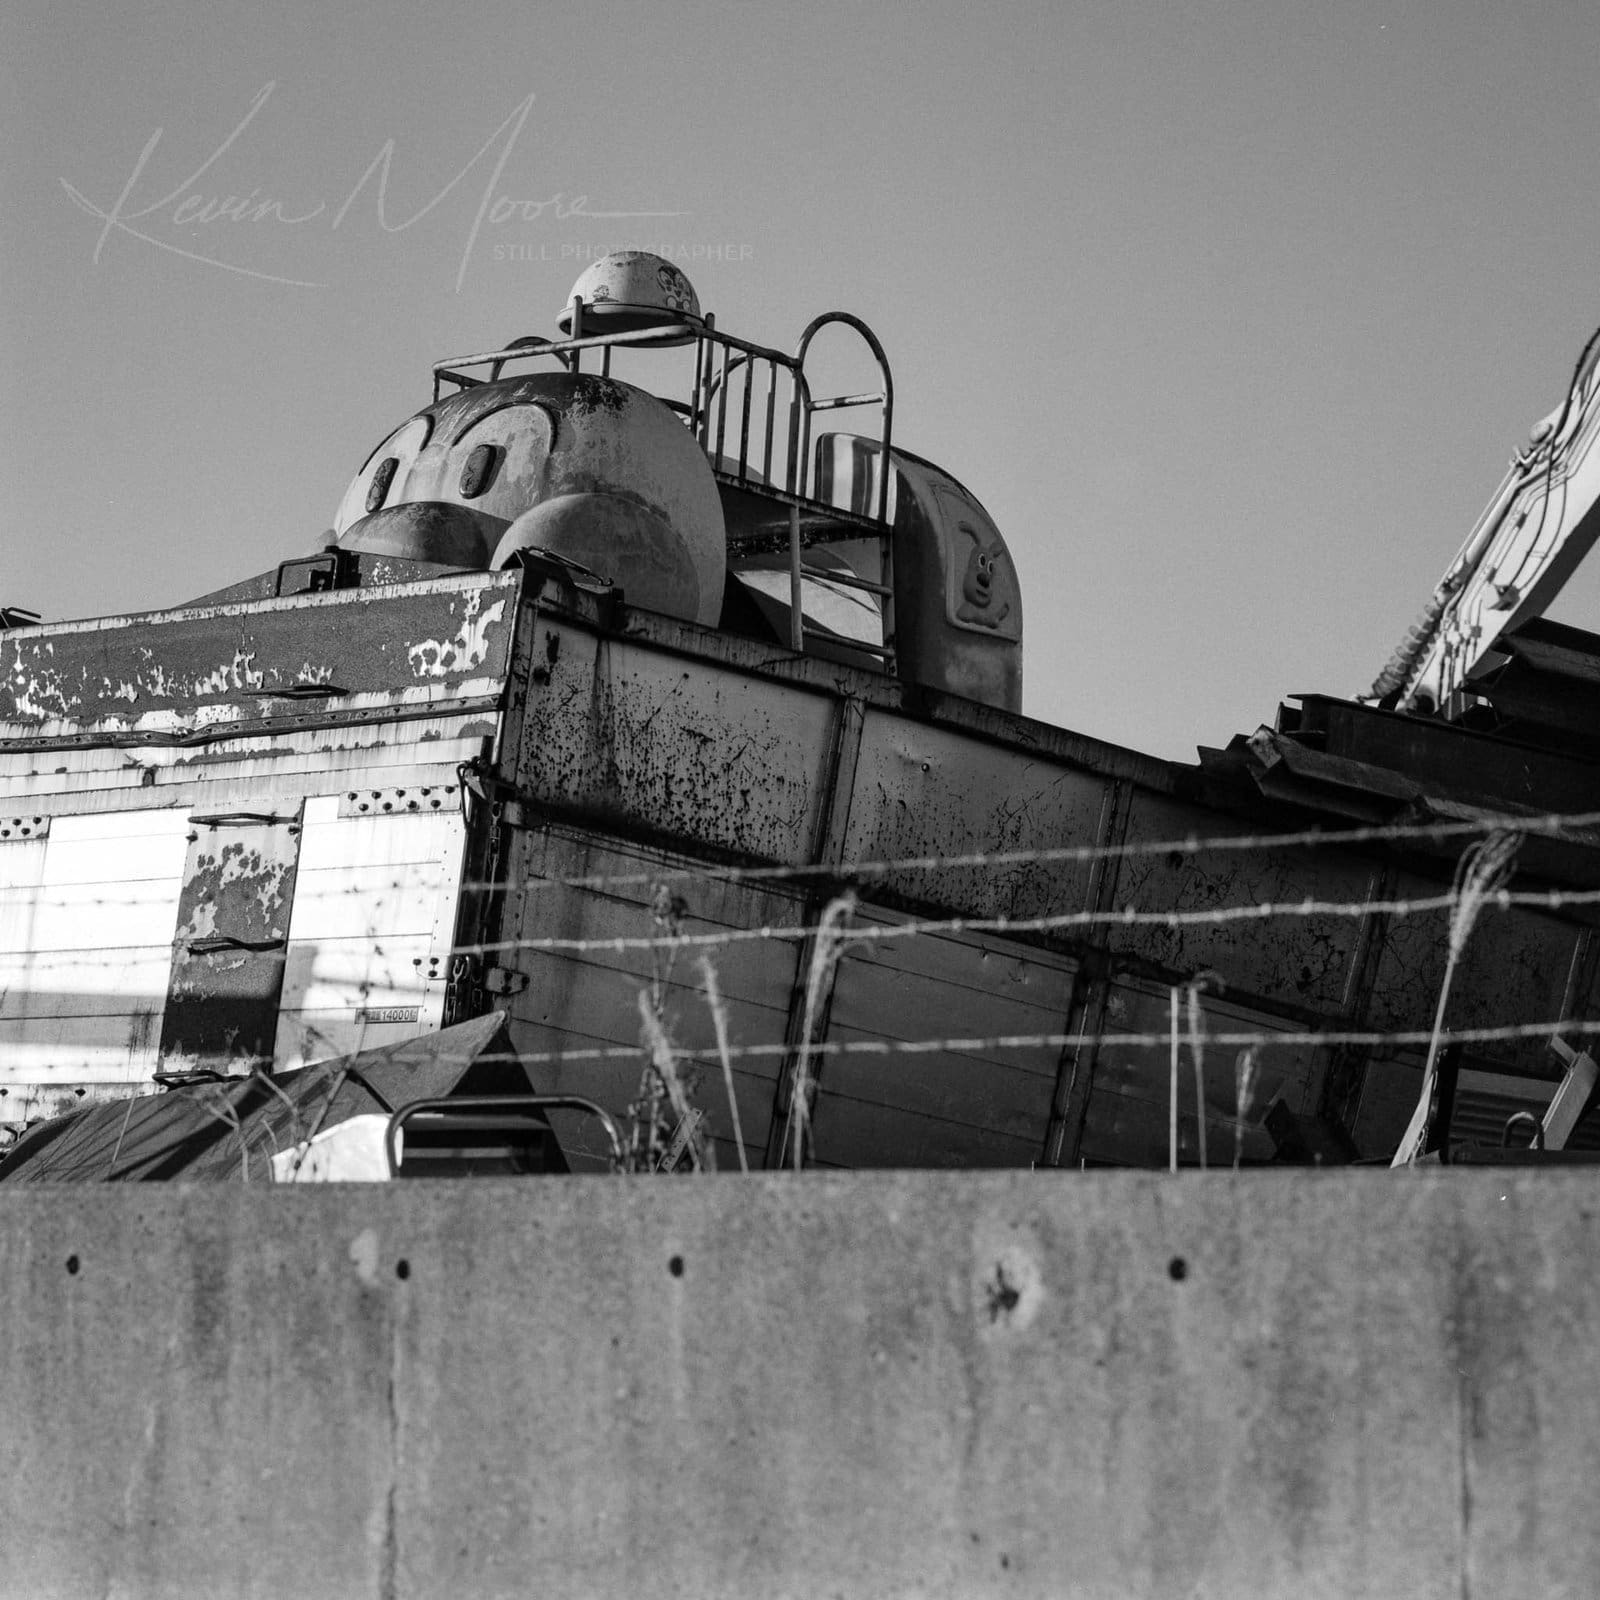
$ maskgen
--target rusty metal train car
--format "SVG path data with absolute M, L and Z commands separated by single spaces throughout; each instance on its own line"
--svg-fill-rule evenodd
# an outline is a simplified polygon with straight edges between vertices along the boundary
M 1423 1045 L 1322 1039 L 1428 1029 L 1441 991 L 1458 835 L 1319 842 L 1315 830 L 1591 810 L 1598 749 L 1585 729 L 1600 641 L 1533 620 L 1504 642 L 1481 702 L 1501 709 L 1491 725 L 1315 696 L 1193 764 L 1169 764 L 1021 714 L 1024 581 L 976 494 L 898 441 L 889 360 L 867 326 L 842 312 L 816 319 L 789 351 L 725 333 L 670 264 L 629 252 L 595 264 L 576 285 L 555 338 L 529 338 L 434 367 L 432 396 L 370 453 L 314 553 L 165 611 L 0 630 L 0 1123 L 10 1134 L 75 1107 L 203 1074 L 276 1074 L 501 1011 L 534 1085 L 625 1112 L 641 1081 L 639 991 L 655 984 L 673 1047 L 702 1072 L 695 1099 L 720 1167 L 776 1165 L 790 1146 L 803 1059 L 807 1163 L 832 1168 L 1165 1165 L 1170 1154 L 1169 1032 L 1175 992 L 1195 986 L 1208 1031 L 1259 1034 L 1249 1096 L 1239 1095 L 1233 1051 L 1214 1051 L 1208 1088 L 1180 1105 L 1178 1159 L 1209 1147 L 1248 1162 L 1389 1157 L 1422 1084 Z M 1594 1017 L 1600 952 L 1590 908 L 1489 913 L 1463 951 L 1448 1020 L 1458 1030 Z M 1462 1138 L 1548 1104 L 1563 1069 L 1540 1037 L 1477 1038 L 1457 1053 L 1453 1129 Z M 1521 883 L 1594 887 L 1592 837 L 1570 831 L 1529 836 Z M 817 340 L 856 341 L 866 388 L 814 394 Z M 836 961 L 814 963 L 819 918 L 842 891 L 854 896 Z M 703 956 L 721 993 L 741 1147 L 723 1081 Z M 564 1135 L 574 1166 L 604 1164 L 593 1128 L 575 1121 Z

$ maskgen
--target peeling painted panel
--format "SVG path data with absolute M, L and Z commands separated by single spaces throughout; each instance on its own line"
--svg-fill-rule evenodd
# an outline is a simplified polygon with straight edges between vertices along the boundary
M 1170 1069 L 1170 992 L 1161 986 L 1129 980 L 1112 984 L 1106 1011 L 1106 1037 L 1097 1054 L 1080 1153 L 1089 1161 L 1163 1167 L 1168 1161 Z M 1270 1160 L 1276 1147 L 1259 1124 L 1271 1100 L 1280 1095 L 1294 1113 L 1310 1112 L 1317 1052 L 1307 1044 L 1266 1045 L 1258 1048 L 1252 1085 L 1240 1124 L 1237 1069 L 1239 1048 L 1213 1045 L 1204 1051 L 1204 1102 L 1209 1164 L 1221 1167 L 1232 1163 L 1236 1128 L 1242 1128 L 1243 1160 Z M 1294 1030 L 1294 1025 L 1212 995 L 1201 996 L 1206 1031 L 1273 1033 Z M 1182 1045 L 1179 1070 L 1179 1160 L 1185 1166 L 1198 1162 L 1198 1123 L 1194 1066 L 1187 1044 Z M 1155 1034 L 1159 1043 L 1121 1043 L 1119 1034 Z M 1187 1009 L 1180 1010 L 1180 1039 L 1185 1036 Z
M 341 818 L 338 795 L 307 800 L 293 909 L 290 920 L 274 1067 L 278 1071 L 350 1051 L 377 1046 L 438 1028 L 441 1020 L 461 874 L 465 828 L 459 812 Z
M 683 858 L 551 829 L 517 834 L 510 864 L 506 938 L 646 938 L 662 931 L 652 915 L 653 872 L 673 873 L 688 864 Z M 517 1048 L 530 1055 L 640 1044 L 638 996 L 657 970 L 650 950 L 541 951 L 505 949 L 494 959 L 528 975 L 528 986 L 508 1002 Z M 731 1046 L 782 1045 L 798 959 L 799 940 L 742 940 L 708 950 L 724 1000 Z M 667 1028 L 688 1072 L 698 1076 L 692 1102 L 704 1110 L 723 1165 L 738 1166 L 712 1019 L 698 966 L 701 950 L 684 951 L 661 969 L 667 980 Z M 707 879 L 673 879 L 665 885 L 683 899 L 682 932 L 696 936 L 764 926 L 799 927 L 805 902 L 791 891 Z M 620 1116 L 637 1092 L 644 1066 L 643 1053 L 600 1061 L 528 1061 L 529 1073 L 542 1089 L 588 1095 Z M 735 1087 L 747 1161 L 761 1165 L 781 1057 L 735 1057 Z M 582 1153 L 601 1155 L 595 1130 L 574 1119 L 560 1131 Z M 584 888 L 551 882 L 552 878 L 642 878 Z
M 1221 973 L 1230 993 L 1245 993 L 1293 1005 L 1337 1011 L 1341 1008 L 1361 924 L 1358 916 L 1278 916 L 1270 923 L 1240 921 L 1172 927 L 1112 925 L 1096 937 L 1117 951 L 1131 952 L 1185 976 L 1208 969 Z M 1129 855 L 1118 864 L 1112 908 L 1193 912 L 1314 900 L 1358 904 L 1367 900 L 1373 867 L 1347 852 L 1326 849 L 1262 850 Z M 1130 806 L 1126 837 L 1127 844 L 1242 836 L 1254 830 L 1218 814 L 1136 790 Z
M 18 1121 L 35 1085 L 146 1082 L 157 1063 L 188 828 L 187 812 L 165 809 L 53 819 L 43 856 L 30 872 L 6 868 L 10 883 L 0 890 L 0 985 L 6 995 L 0 1014 L 0 1121 Z M 0 861 L 18 862 L 29 844 L 0 850 Z
M 533 653 L 549 679 L 530 692 L 518 769 L 518 784 L 547 805 L 580 808 L 599 821 L 774 861 L 806 861 L 814 845 L 831 749 L 833 710 L 831 697 L 768 680 L 541 621 Z
M 162 1030 L 161 1053 L 164 1071 L 208 1069 L 236 1075 L 271 1068 L 300 833 L 297 808 L 269 822 L 234 811 L 192 818 Z
M 505 681 L 520 584 L 519 574 L 472 574 L 403 587 L 359 590 L 8 631 L 0 639 L 0 722 L 22 729 L 64 730 L 86 727 L 156 730 L 262 715 L 275 691 L 322 687 L 339 693 L 325 703 L 344 706 L 366 699 L 432 702 L 499 693 Z M 294 701 L 276 701 L 277 715 L 294 708 Z
M 828 1054 L 822 1061 L 813 1129 L 816 1160 L 823 1165 L 900 1166 L 929 1164 L 936 1151 L 939 1165 L 1028 1165 L 1044 1148 L 1060 1048 L 973 1043 L 932 1054 Z M 1074 964 L 996 939 L 921 935 L 848 947 L 838 966 L 827 1037 L 830 1042 L 970 1040 L 1063 1032 L 1072 995 Z M 857 922 L 876 927 L 903 920 L 873 908 L 861 912 Z
M 325 789 L 347 771 L 354 778 L 378 771 L 381 783 L 394 784 L 421 764 L 439 767 L 453 783 L 454 767 L 483 754 L 487 733 L 462 734 L 467 719 L 453 718 L 354 725 L 223 741 L 204 746 L 71 747 L 0 752 L 0 815 L 13 803 L 31 802 L 49 811 L 58 811 L 60 797 L 104 793 L 108 807 L 124 808 L 138 791 L 153 791 L 141 804 L 165 804 L 190 785 L 226 783 L 239 788 L 285 777 L 318 780 L 300 786 Z
M 850 800 L 844 862 L 1035 849 L 1095 843 L 1109 785 L 1105 777 L 1072 769 L 1046 758 L 997 746 L 966 734 L 868 708 Z M 956 907 L 976 915 L 1033 916 L 1081 909 L 1086 905 L 1091 868 L 1085 863 L 1036 862 L 898 873 L 873 881 L 918 903 Z

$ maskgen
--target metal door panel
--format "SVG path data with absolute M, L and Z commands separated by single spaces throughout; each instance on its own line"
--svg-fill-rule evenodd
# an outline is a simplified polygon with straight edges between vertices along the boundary
M 886 1166 L 937 1169 L 997 1168 L 1026 1168 L 1037 1159 L 1043 1138 L 1024 1139 L 869 1102 L 841 1100 L 835 1108 L 818 1107 L 815 1166 L 865 1170 Z
M 797 928 L 803 921 L 804 901 L 772 887 L 678 875 L 687 863 L 675 855 L 557 828 L 519 833 L 510 865 L 505 929 L 508 939 L 637 939 L 662 933 L 652 910 L 657 872 L 662 886 L 682 900 L 681 932 L 694 937 L 767 926 Z M 630 1046 L 628 1057 L 565 1062 L 530 1059 L 528 1068 L 541 1088 L 587 1095 L 619 1115 L 634 1097 L 644 1069 L 637 995 L 652 979 L 656 963 L 649 949 L 565 951 L 507 948 L 494 959 L 528 975 L 527 987 L 508 1001 L 516 1043 L 531 1055 Z M 783 1044 L 794 987 L 799 940 L 741 940 L 710 948 L 734 1048 Z M 681 950 L 670 965 L 666 1026 L 687 1071 L 700 1075 L 693 1102 L 707 1112 L 709 1134 L 724 1143 L 718 1160 L 737 1167 L 722 1071 L 698 963 L 702 949 Z M 750 1164 L 761 1165 L 782 1055 L 776 1054 L 733 1057 L 741 1127 Z M 576 1122 L 560 1131 L 587 1152 L 593 1131 Z M 602 880 L 576 887 L 556 880 L 569 878 Z
M 887 1166 L 962 1164 L 964 1141 L 973 1165 L 1028 1164 L 1044 1150 L 1060 1046 L 1003 1046 L 988 1040 L 1063 1032 L 1072 994 L 1074 966 L 1070 961 L 993 938 L 910 935 L 846 947 L 836 974 L 827 1035 L 829 1042 L 923 1042 L 958 1039 L 974 1042 L 936 1052 L 828 1055 L 818 1062 L 820 1086 L 813 1123 L 815 1157 L 821 1164 Z M 858 922 L 887 927 L 905 920 L 875 907 L 861 911 Z
M 168 808 L 92 816 L 52 818 L 42 858 L 34 842 L 0 851 L 13 885 L 0 893 L 0 979 L 6 991 L 0 1031 L 0 1083 L 7 1091 L 0 1120 L 16 1120 L 33 1101 L 31 1084 L 147 1082 L 157 1060 L 188 829 L 187 813 Z M 18 868 L 22 857 L 7 850 L 31 853 L 31 867 Z M 16 879 L 34 876 L 32 887 Z
M 235 1075 L 269 1067 L 272 1057 L 300 834 L 298 808 L 288 815 L 231 811 L 192 819 L 172 952 L 161 1044 L 162 1066 L 169 1071 L 207 1069 Z
M 1103 1040 L 1096 1055 L 1080 1153 L 1089 1160 L 1147 1166 L 1166 1166 L 1169 1148 L 1171 991 L 1158 985 L 1127 980 L 1110 985 Z M 1269 1160 L 1276 1148 L 1259 1123 L 1271 1099 L 1281 1096 L 1294 1113 L 1311 1112 L 1318 1053 L 1311 1044 L 1274 1044 L 1272 1034 L 1298 1031 L 1298 1025 L 1207 994 L 1200 1001 L 1206 1032 L 1262 1034 L 1266 1040 L 1256 1050 L 1252 1088 L 1240 1122 L 1237 1072 L 1240 1047 L 1212 1045 L 1204 1049 L 1204 1097 L 1208 1162 L 1223 1167 L 1233 1160 L 1236 1129 L 1241 1132 L 1243 1160 Z M 1186 1043 L 1187 1005 L 1180 1010 L 1179 1119 L 1179 1162 L 1188 1165 L 1198 1160 L 1198 1125 L 1194 1065 Z M 1154 1043 L 1123 1042 L 1131 1034 L 1152 1035 Z
M 412 1036 L 440 1026 L 450 963 L 466 829 L 459 811 L 340 817 L 340 796 L 323 796 L 306 801 L 295 901 L 290 922 L 274 1069 L 279 1070 Z
M 1133 953 L 1184 975 L 1208 969 L 1220 972 L 1230 991 L 1296 1005 L 1334 1009 L 1342 1006 L 1361 926 L 1359 915 L 1282 916 L 1269 925 L 1259 921 L 1198 922 L 1182 926 L 1109 924 L 1094 936 L 1117 950 Z M 1262 849 L 1132 854 L 1117 863 L 1113 910 L 1200 912 L 1307 900 L 1360 904 L 1368 898 L 1373 866 L 1352 854 L 1328 848 Z M 1130 805 L 1126 841 L 1129 845 L 1249 834 L 1249 824 L 1137 790 Z
M 791 862 L 809 859 L 822 809 L 833 736 L 834 706 L 829 696 L 618 640 L 596 641 L 584 632 L 551 627 L 558 648 L 549 660 L 550 681 L 528 701 L 516 782 L 542 801 L 606 819 L 763 859 Z
M 1094 844 L 1109 786 L 1107 778 L 1074 770 L 1046 758 L 993 745 L 972 736 L 871 709 L 867 710 L 845 834 L 844 862 L 867 861 Z M 1088 862 L 1034 862 L 894 873 L 872 880 L 916 903 L 960 908 L 966 914 L 1027 916 L 1083 909 L 1092 872 Z

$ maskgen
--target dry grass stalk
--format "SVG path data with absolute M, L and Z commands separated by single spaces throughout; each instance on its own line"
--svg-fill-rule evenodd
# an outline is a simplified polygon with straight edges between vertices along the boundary
M 845 922 L 854 913 L 857 903 L 855 893 L 846 891 L 829 902 L 818 922 L 809 969 L 801 1039 L 797 1056 L 791 1100 L 792 1161 L 796 1172 L 802 1169 L 808 1124 L 815 1036 L 824 996 L 828 993 L 830 978 L 849 935 Z
M 1179 1020 L 1180 992 L 1176 985 L 1169 990 L 1170 1034 L 1169 1084 L 1169 1172 L 1177 1173 L 1179 1141 L 1178 1134 L 1178 1093 L 1180 1046 Z
M 1204 1094 L 1204 1017 L 1199 1001 L 1202 980 L 1196 978 L 1188 985 L 1186 993 L 1186 1013 L 1188 1029 L 1188 1041 L 1196 1082 L 1197 1127 L 1199 1166 L 1204 1171 L 1207 1167 L 1207 1139 Z
M 702 955 L 698 963 L 709 1008 L 712 1016 L 731 1118 L 733 1134 L 741 1171 L 747 1174 L 749 1169 L 745 1149 L 732 1068 L 726 1005 L 721 994 L 717 974 L 709 956 Z
M 1242 1158 L 1242 1141 L 1245 1118 L 1249 1108 L 1256 1072 L 1256 1046 L 1251 1046 L 1239 1052 L 1235 1063 L 1236 1096 L 1235 1145 L 1233 1167 L 1235 1171 L 1239 1170 Z
M 1496 830 L 1467 848 L 1459 860 L 1452 887 L 1454 903 L 1449 927 L 1447 957 L 1418 1103 L 1392 1160 L 1391 1167 L 1414 1164 L 1426 1148 L 1430 1113 L 1443 1039 L 1446 1008 L 1456 968 L 1483 906 L 1492 898 L 1505 905 L 1505 887 L 1512 874 L 1523 835 L 1513 830 Z
M 659 1080 L 679 1129 L 692 1122 L 694 1110 L 677 1068 L 675 1052 L 648 987 L 640 990 L 638 1004 L 650 1064 Z M 699 1128 L 692 1126 L 687 1143 L 694 1171 L 705 1172 L 714 1170 L 714 1157 Z

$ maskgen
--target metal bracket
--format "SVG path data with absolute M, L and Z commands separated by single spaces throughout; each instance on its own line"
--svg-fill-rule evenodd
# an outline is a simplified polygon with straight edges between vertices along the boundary
M 282 938 L 262 940 L 248 940 L 225 934 L 220 934 L 189 941 L 187 948 L 191 954 L 208 954 L 231 950 L 259 953 L 286 948 L 287 941 Z
M 484 1009 L 485 988 L 482 957 L 468 954 L 458 954 L 452 960 L 444 994 L 442 1025 L 446 1026 L 475 1017 Z
M 672 1172 L 690 1148 L 705 1113 L 699 1108 L 691 1108 L 679 1123 L 654 1169 L 658 1172 Z M 698 1171 L 699 1164 L 697 1155 L 693 1163 Z
M 492 965 L 485 968 L 482 974 L 482 985 L 485 992 L 498 995 L 516 995 L 526 991 L 529 981 L 528 974 L 518 970 L 496 965 Z
M 345 696 L 349 691 L 341 686 L 328 682 L 303 681 L 276 688 L 253 691 L 255 699 L 284 699 L 294 701 L 326 700 Z
M 0 842 L 34 839 L 48 836 L 50 821 L 48 816 L 0 817 Z
M 205 826 L 216 827 L 224 825 L 256 824 L 263 826 L 288 825 L 297 829 L 300 817 L 294 814 L 283 816 L 272 813 L 245 811 L 236 811 L 206 815 L 190 816 L 190 826 Z
M 289 595 L 324 592 L 354 586 L 359 580 L 358 565 L 351 552 L 333 546 L 309 556 L 290 559 L 278 564 L 272 592 L 276 598 L 285 595 L 284 582 L 289 571 L 306 570 L 307 580 L 302 588 L 288 590 Z

